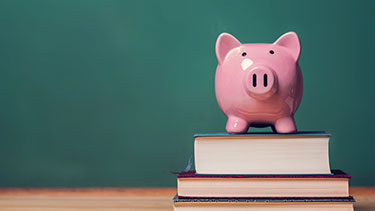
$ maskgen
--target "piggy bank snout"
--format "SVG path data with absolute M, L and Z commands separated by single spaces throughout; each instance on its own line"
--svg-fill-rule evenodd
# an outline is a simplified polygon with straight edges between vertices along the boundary
M 255 67 L 250 70 L 245 78 L 245 84 L 248 94 L 256 98 L 261 100 L 266 99 L 273 95 L 275 93 L 276 89 L 277 77 L 275 73 L 270 68 L 262 66 L 257 66 L 259 67 Z

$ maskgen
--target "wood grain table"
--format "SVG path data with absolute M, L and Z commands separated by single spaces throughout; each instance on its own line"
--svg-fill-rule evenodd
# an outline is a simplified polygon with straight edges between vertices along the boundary
M 84 188 L 70 189 L 62 188 L 26 189 L 0 188 L 0 211 L 27 211 L 44 210 L 59 211 L 66 210 L 70 211 L 87 210 L 114 211 L 119 210 L 128 211 L 132 210 L 137 211 L 141 210 L 150 211 L 169 211 L 173 210 L 172 203 L 172 199 L 176 192 L 176 188 Z M 375 211 L 375 187 L 352 187 L 350 190 L 351 194 L 356 198 L 357 202 L 355 205 L 355 211 Z

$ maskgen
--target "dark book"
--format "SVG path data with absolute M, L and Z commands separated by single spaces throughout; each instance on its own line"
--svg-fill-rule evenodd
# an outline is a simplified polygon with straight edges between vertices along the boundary
M 289 210 L 298 211 L 304 211 L 308 210 L 317 211 L 353 211 L 353 203 L 355 202 L 354 198 L 350 196 L 346 197 L 262 197 L 240 198 L 209 198 L 191 197 L 193 198 L 185 197 L 180 197 L 177 194 L 173 199 L 175 211 L 205 210 L 209 211 L 214 210 L 235 210 L 248 211 L 263 210 L 272 211 L 270 210 L 281 211 Z

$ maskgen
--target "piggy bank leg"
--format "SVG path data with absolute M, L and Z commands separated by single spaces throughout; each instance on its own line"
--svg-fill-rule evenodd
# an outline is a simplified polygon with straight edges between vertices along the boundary
M 228 116 L 228 120 L 226 126 L 226 131 L 229 133 L 246 133 L 248 129 L 249 125 L 247 121 L 237 117 L 233 116 Z
M 279 119 L 276 121 L 274 126 L 275 132 L 280 133 L 292 133 L 297 131 L 297 130 L 294 118 L 292 117 L 285 117 L 280 119 Z

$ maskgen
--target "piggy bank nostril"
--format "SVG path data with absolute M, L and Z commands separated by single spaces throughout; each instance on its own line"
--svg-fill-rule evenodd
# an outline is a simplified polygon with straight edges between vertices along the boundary
M 276 76 L 274 75 L 273 70 L 267 67 L 259 66 L 255 66 L 257 67 L 253 67 L 250 71 L 246 73 L 245 80 L 243 80 L 247 93 L 248 94 L 258 99 L 265 99 L 274 94 L 277 88 L 276 80 L 277 80 Z
M 264 78 L 263 83 L 264 81 L 264 87 L 267 87 L 268 85 L 268 75 L 266 74 L 264 74 Z
M 252 78 L 253 76 L 253 87 L 256 87 L 257 85 L 257 78 L 256 74 L 253 74 Z

